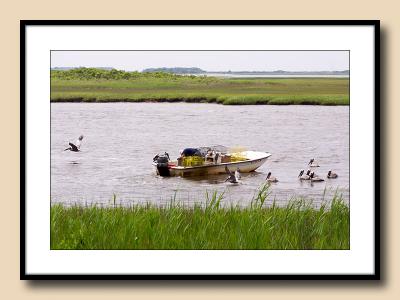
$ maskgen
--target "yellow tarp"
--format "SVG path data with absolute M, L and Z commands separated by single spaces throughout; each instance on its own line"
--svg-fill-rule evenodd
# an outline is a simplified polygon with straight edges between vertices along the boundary
M 184 167 L 199 166 L 203 165 L 204 163 L 204 159 L 202 157 L 196 156 L 188 156 L 183 158 L 183 162 L 182 162 Z
M 236 153 L 231 153 L 231 160 L 232 162 L 243 161 L 247 160 L 246 156 L 241 152 L 234 152 Z

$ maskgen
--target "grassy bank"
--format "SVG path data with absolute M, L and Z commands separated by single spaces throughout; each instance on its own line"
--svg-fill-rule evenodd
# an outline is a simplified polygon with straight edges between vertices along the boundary
M 218 103 L 228 105 L 265 104 L 283 104 L 349 105 L 349 78 L 343 78 L 225 78 L 185 76 L 163 73 L 147 73 L 99 70 L 82 68 L 68 71 L 51 71 L 51 102 L 199 102 Z
M 349 249 L 349 208 L 340 199 L 334 198 L 330 207 L 321 207 L 317 211 L 303 201 L 295 201 L 284 207 L 280 207 L 273 205 L 265 206 L 265 189 L 248 208 L 233 207 L 225 208 L 219 205 L 220 197 L 215 194 L 205 207 L 197 206 L 189 208 L 174 204 L 164 207 L 148 206 L 116 207 L 103 208 L 97 207 L 64 207 L 60 205 L 51 206 L 51 249 Z

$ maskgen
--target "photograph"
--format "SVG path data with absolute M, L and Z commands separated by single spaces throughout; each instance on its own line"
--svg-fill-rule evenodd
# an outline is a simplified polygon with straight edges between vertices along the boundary
M 342 280 L 379 279 L 380 270 L 379 167 L 379 21 L 40 21 L 21 21 L 21 167 L 22 173 L 21 208 L 21 279 L 28 279 L 273 279 L 307 279 Z
M 51 249 L 103 249 L 186 249 L 190 250 L 271 249 L 275 250 L 350 249 L 349 152 L 349 51 L 51 51 Z

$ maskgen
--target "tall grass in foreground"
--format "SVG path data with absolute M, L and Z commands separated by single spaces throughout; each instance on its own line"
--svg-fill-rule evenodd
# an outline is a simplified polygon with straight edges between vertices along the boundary
M 211 195 L 207 193 L 205 205 L 196 205 L 190 208 L 172 201 L 168 206 L 160 207 L 151 205 L 126 207 L 66 207 L 55 205 L 51 207 L 51 249 L 349 249 L 349 209 L 340 197 L 335 196 L 329 207 L 323 206 L 317 210 L 304 200 L 294 200 L 285 207 L 279 207 L 273 203 L 267 208 L 268 186 L 263 186 L 248 207 L 242 208 L 237 206 L 225 207 L 220 206 L 224 195 L 215 192 Z

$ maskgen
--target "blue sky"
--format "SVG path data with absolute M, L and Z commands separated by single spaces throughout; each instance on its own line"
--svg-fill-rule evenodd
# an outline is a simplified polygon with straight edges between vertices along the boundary
M 278 70 L 293 71 L 340 71 L 349 69 L 348 61 L 349 59 L 349 52 L 345 51 L 52 51 L 51 56 L 51 67 L 111 67 L 122 70 L 131 71 L 141 71 L 146 68 L 169 67 L 197 67 L 207 71 L 274 71 Z

